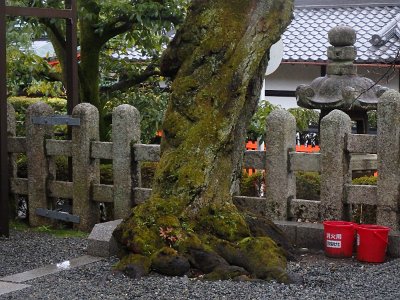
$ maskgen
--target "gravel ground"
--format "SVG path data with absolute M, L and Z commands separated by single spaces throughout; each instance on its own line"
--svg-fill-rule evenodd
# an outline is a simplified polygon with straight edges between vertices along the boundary
M 81 256 L 86 254 L 87 240 L 80 238 L 57 238 L 45 233 L 29 231 L 17 231 L 10 229 L 10 239 L 0 238 L 0 277 L 30 270 L 50 264 L 58 263 L 65 260 Z
M 153 275 L 137 280 L 133 280 L 120 273 L 114 273 L 110 270 L 117 260 L 113 258 L 107 259 L 78 268 L 61 272 L 26 282 L 32 286 L 23 290 L 0 296 L 1 299 L 242 299 L 400 299 L 400 259 L 392 260 L 382 264 L 362 264 L 352 259 L 328 259 L 321 253 L 314 254 L 308 253 L 302 255 L 298 262 L 290 262 L 288 266 L 289 271 L 297 278 L 303 278 L 299 283 L 286 285 L 273 282 L 246 282 L 224 281 L 209 282 L 196 279 L 171 277 Z M 43 233 L 21 232 L 12 231 L 10 239 L 0 239 L 0 276 L 8 275 L 32 269 L 51 263 L 56 263 L 85 254 L 86 240 L 77 238 L 57 238 Z

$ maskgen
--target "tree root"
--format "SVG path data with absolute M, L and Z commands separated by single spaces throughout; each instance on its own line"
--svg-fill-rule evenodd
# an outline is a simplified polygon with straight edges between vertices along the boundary
M 148 222 L 143 222 L 142 216 L 132 217 L 122 223 L 113 234 L 126 254 L 117 265 L 116 269 L 124 272 L 131 277 L 136 278 L 146 275 L 151 271 L 170 276 L 180 276 L 194 274 L 199 275 L 208 280 L 229 279 L 252 280 L 260 279 L 265 280 L 274 280 L 285 283 L 289 281 L 286 271 L 286 258 L 294 259 L 294 250 L 282 231 L 271 221 L 263 217 L 246 214 L 241 221 L 237 217 L 238 212 L 234 212 L 235 217 L 229 218 L 230 210 L 217 210 L 214 206 L 206 209 L 208 213 L 212 210 L 218 222 L 206 215 L 199 214 L 200 220 L 195 220 L 192 224 L 203 224 L 199 226 L 190 226 L 185 218 L 178 218 L 167 215 L 159 216 L 154 218 L 154 224 L 149 225 Z M 240 236 L 235 236 L 225 223 L 220 221 L 226 218 L 228 225 L 235 228 L 245 225 L 247 229 L 239 228 Z M 164 228 L 158 225 L 169 219 L 171 227 Z M 134 210 L 133 214 L 138 214 L 140 210 Z M 234 219 L 238 223 L 231 223 Z M 135 219 L 140 221 L 134 223 Z

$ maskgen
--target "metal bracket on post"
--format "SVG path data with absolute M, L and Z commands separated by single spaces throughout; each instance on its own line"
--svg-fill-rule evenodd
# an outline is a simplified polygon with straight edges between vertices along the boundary
M 56 115 L 52 116 L 36 116 L 31 118 L 33 124 L 40 125 L 63 125 L 76 126 L 80 126 L 80 119 L 78 118 L 74 118 L 69 115 Z
M 53 210 L 50 210 L 42 208 L 37 208 L 36 210 L 36 214 L 40 216 L 49 218 L 63 221 L 68 222 L 76 223 L 80 223 L 80 218 L 79 216 L 70 214 L 66 212 Z

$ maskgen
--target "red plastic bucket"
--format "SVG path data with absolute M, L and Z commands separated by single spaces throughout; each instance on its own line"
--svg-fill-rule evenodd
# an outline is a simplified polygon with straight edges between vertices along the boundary
M 335 257 L 339 258 L 352 257 L 355 232 L 355 227 L 352 222 L 340 221 L 323 221 L 324 229 L 324 246 L 325 254 L 330 257 Z
M 357 259 L 363 262 L 382 263 L 385 259 L 386 251 L 388 243 L 388 234 L 391 228 L 387 227 L 378 225 L 370 225 L 365 224 L 357 226 Z

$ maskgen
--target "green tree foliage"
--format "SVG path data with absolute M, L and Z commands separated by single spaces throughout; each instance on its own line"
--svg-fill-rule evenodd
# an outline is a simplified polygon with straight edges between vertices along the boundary
M 158 82 L 148 82 L 141 84 L 134 90 L 130 90 L 126 92 L 114 93 L 112 97 L 108 98 L 105 104 L 105 110 L 107 115 L 106 122 L 111 122 L 111 117 L 112 109 L 121 104 L 130 104 L 137 108 L 141 113 L 141 143 L 150 143 L 154 137 L 156 130 L 160 128 L 163 118 L 164 113 L 166 109 L 169 96 L 169 92 L 166 90 L 159 87 Z M 107 132 L 110 136 L 111 130 Z
M 299 108 L 291 108 L 287 110 L 295 117 L 296 121 L 296 126 L 298 131 L 303 132 L 308 130 L 309 125 L 317 125 L 318 123 L 319 117 L 319 113 L 316 111 L 311 109 Z
M 251 140 L 257 140 L 260 136 L 263 140 L 266 130 L 266 120 L 269 114 L 274 110 L 280 108 L 280 106 L 274 105 L 269 102 L 265 100 L 259 103 L 258 108 L 256 112 L 253 116 L 249 127 L 248 128 L 248 139 Z
M 40 31 L 37 30 L 37 24 L 33 22 L 31 23 L 26 22 L 24 19 L 10 18 L 7 23 L 7 89 L 8 95 L 31 94 L 39 93 L 46 96 L 58 96 L 62 94 L 62 85 L 59 81 L 61 77 L 57 74 L 57 70 L 52 69 L 46 60 L 34 54 L 30 48 L 32 40 L 40 38 Z
M 372 110 L 367 112 L 368 116 L 368 124 L 370 128 L 377 128 L 377 115 L 376 110 Z
M 273 110 L 282 108 L 278 105 L 274 105 L 267 101 L 264 100 L 259 103 L 258 108 L 252 119 L 250 124 L 248 128 L 248 140 L 256 140 L 260 137 L 262 142 L 266 133 L 266 120 L 268 116 Z M 297 130 L 301 132 L 306 131 L 311 123 L 314 125 L 318 124 L 319 114 L 317 111 L 308 109 L 300 108 L 291 108 L 287 110 L 295 117 L 296 121 Z
M 188 0 L 142 0 L 138 1 L 128 0 L 78 0 L 78 39 L 81 61 L 78 68 L 80 88 L 80 102 L 90 102 L 99 109 L 101 134 L 104 139 L 108 131 L 105 122 L 107 112 L 106 108 L 111 100 L 117 99 L 121 102 L 125 102 L 133 93 L 138 92 L 139 96 L 134 97 L 143 97 L 143 92 L 139 90 L 138 85 L 143 90 L 143 84 L 150 78 L 160 74 L 158 67 L 160 55 L 170 37 L 170 32 L 176 28 L 182 21 L 186 10 Z M 9 31 L 14 33 L 9 36 L 9 45 L 15 46 L 16 50 L 27 49 L 18 45 L 13 41 L 19 41 L 19 32 L 32 32 L 34 38 L 41 36 L 47 37 L 52 43 L 61 66 L 62 76 L 58 73 L 58 80 L 65 80 L 65 21 L 55 19 L 20 19 L 15 19 L 9 25 Z M 64 1 L 46 0 L 9 0 L 6 5 L 63 8 Z M 52 83 L 57 77 L 52 74 L 53 70 L 43 70 L 35 68 L 35 74 L 47 76 Z M 139 55 L 133 57 L 128 56 L 132 47 Z M 158 98 L 153 95 L 148 98 L 148 107 L 152 106 L 151 100 Z M 30 85 L 31 81 L 25 78 L 22 83 Z M 21 59 L 13 59 L 9 59 L 19 65 Z M 47 86 L 43 85 L 35 91 L 40 92 Z M 21 35 L 26 45 L 26 35 Z M 151 88 L 147 95 L 156 89 Z M 13 71 L 18 68 L 10 67 Z

